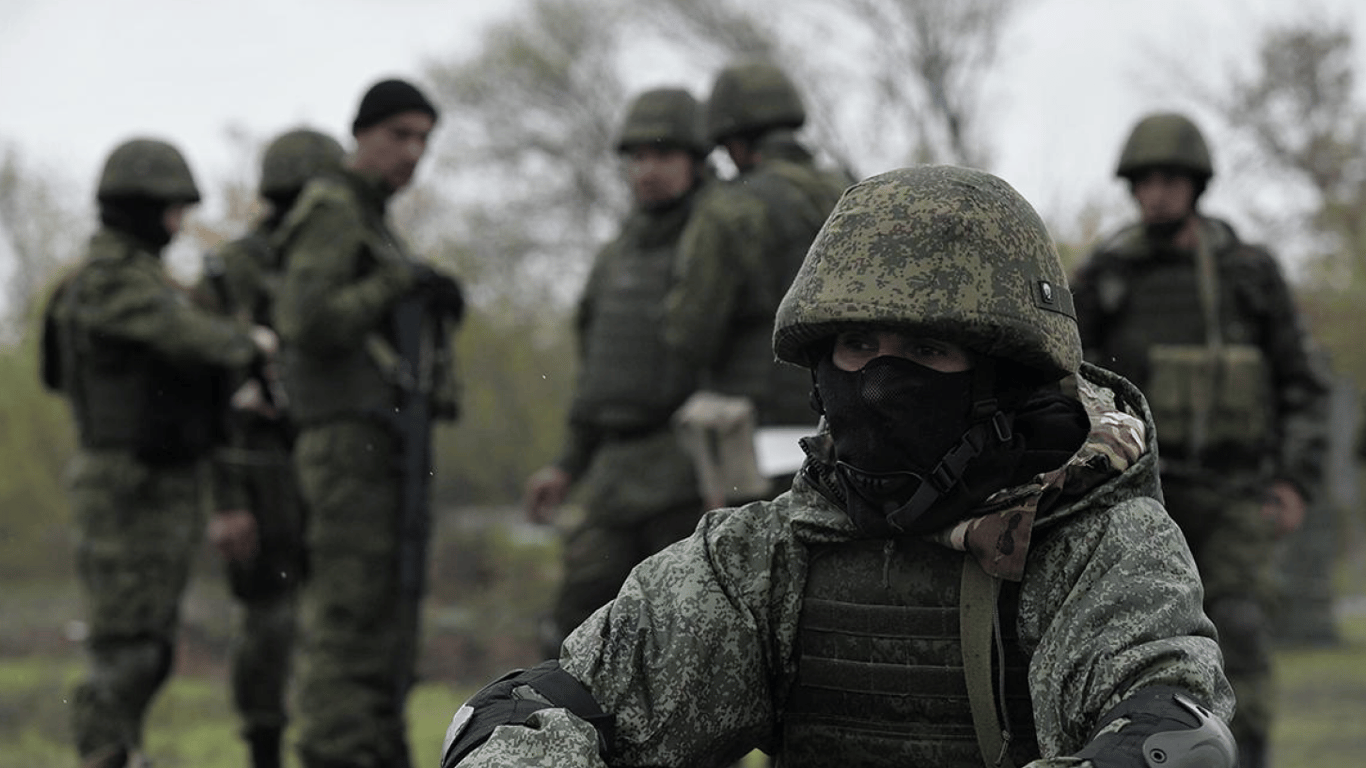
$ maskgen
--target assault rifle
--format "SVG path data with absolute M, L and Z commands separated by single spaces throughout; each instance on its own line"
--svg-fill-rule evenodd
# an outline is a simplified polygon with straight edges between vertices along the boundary
M 393 422 L 400 439 L 401 484 L 399 516 L 399 585 L 404 627 L 411 632 L 412 647 L 401 656 L 396 678 L 396 693 L 401 705 L 413 683 L 413 671 L 417 655 L 421 600 L 425 590 L 428 542 L 431 526 L 429 487 L 432 468 L 431 431 L 433 418 L 450 418 L 450 413 L 439 412 L 432 401 L 449 364 L 447 357 L 447 329 L 459 321 L 464 309 L 458 286 L 451 278 L 419 267 L 417 289 L 395 303 L 391 316 L 398 357 L 396 368 L 400 396 Z

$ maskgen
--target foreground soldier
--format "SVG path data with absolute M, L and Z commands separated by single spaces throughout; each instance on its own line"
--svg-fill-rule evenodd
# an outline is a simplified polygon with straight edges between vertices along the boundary
M 308 515 L 306 535 L 309 571 L 300 604 L 301 644 L 297 697 L 299 752 L 304 768 L 399 767 L 409 765 L 404 709 L 414 674 L 428 529 L 427 504 L 431 420 L 455 416 L 446 338 L 464 309 L 456 281 L 414 261 L 386 220 L 386 201 L 410 182 L 436 120 L 436 109 L 413 85 L 388 79 L 366 91 L 352 127 L 357 147 L 341 172 L 312 179 L 274 237 L 286 270 L 274 313 L 282 340 L 286 390 L 296 426 L 295 464 Z
M 119 768 L 144 764 L 140 753 L 145 712 L 172 670 L 180 598 L 188 579 L 191 557 L 205 530 L 198 482 L 206 468 L 201 460 L 222 440 L 222 417 L 229 371 L 257 364 L 275 347 L 273 333 L 217 317 L 192 305 L 189 294 L 171 281 L 161 261 L 161 252 L 180 230 L 186 207 L 201 198 L 180 151 L 159 140 L 135 139 L 119 145 L 108 158 L 97 188 L 101 225 L 74 273 L 59 287 L 46 311 L 43 380 L 68 399 L 79 431 L 80 448 L 70 474 L 73 512 L 78 532 L 77 555 L 78 576 L 87 607 L 89 674 L 78 686 L 71 705 L 72 728 L 79 754 L 87 768 Z
M 564 636 L 615 595 L 634 564 L 693 531 L 703 508 L 691 459 L 682 451 L 670 425 L 670 417 L 693 389 L 695 376 L 664 349 L 658 310 L 670 286 L 679 237 L 708 174 L 705 158 L 712 145 L 701 136 L 697 102 L 685 89 L 656 89 L 638 96 L 627 113 L 616 147 L 624 159 L 634 207 L 617 237 L 599 252 L 578 306 L 577 325 L 580 338 L 579 379 L 569 415 L 568 435 L 561 457 L 527 481 L 526 508 L 532 522 L 545 522 L 577 481 L 585 487 L 585 518 L 564 541 L 564 576 L 544 643 L 547 656 L 557 655 Z
M 1034 209 L 1003 181 L 981 172 L 951 167 L 921 167 L 885 173 L 852 187 L 837 205 L 778 311 L 773 349 L 781 359 L 812 369 L 829 430 L 805 442 L 809 457 L 790 491 L 775 500 L 708 513 L 693 535 L 637 566 L 614 601 L 571 634 L 559 659 L 491 684 L 455 714 L 442 766 L 726 765 L 755 747 L 776 755 L 783 766 L 1019 766 L 1045 767 L 1186 765 L 1231 768 L 1233 743 L 1223 722 L 1233 707 L 1193 560 L 1159 501 L 1152 430 L 1141 394 L 1120 377 L 1080 362 L 1081 351 L 1061 263 Z M 1076 399 L 1056 383 L 1075 373 Z
M 1325 443 L 1322 421 L 1328 390 L 1307 355 L 1303 329 L 1289 291 L 1272 256 L 1260 247 L 1243 244 L 1226 222 L 1200 215 L 1196 205 L 1213 173 L 1207 146 L 1195 125 L 1184 116 L 1164 113 L 1144 117 L 1134 128 L 1121 153 L 1116 175 L 1127 180 L 1142 219 L 1101 244 L 1078 271 L 1076 297 L 1083 346 L 1089 359 L 1113 369 L 1137 383 L 1149 398 L 1160 439 L 1165 504 L 1189 543 L 1204 582 L 1206 610 L 1218 628 L 1227 673 L 1239 700 L 1232 724 L 1243 768 L 1266 766 L 1271 714 L 1271 627 L 1268 613 L 1275 539 L 1298 528 L 1310 493 L 1315 487 Z
M 709 138 L 726 149 L 740 174 L 701 200 L 682 237 L 677 280 L 666 304 L 665 335 L 674 353 L 699 373 L 702 390 L 748 401 L 759 428 L 783 426 L 813 427 L 816 420 L 808 402 L 809 377 L 804 371 L 773 361 L 771 345 L 774 314 L 814 237 L 844 188 L 815 167 L 812 156 L 791 134 L 805 122 L 806 111 L 793 84 L 781 70 L 767 63 L 732 65 L 718 73 L 707 105 L 706 124 Z M 709 498 L 709 505 L 770 496 L 786 487 L 785 482 L 766 491 L 730 493 L 723 499 Z
M 241 490 L 242 499 L 212 520 L 208 535 L 227 561 L 230 590 L 245 608 L 230 659 L 230 679 L 234 704 L 243 722 L 243 733 L 255 768 L 278 768 L 281 764 L 281 738 L 287 719 L 284 699 L 294 641 L 297 590 L 304 575 L 303 509 L 290 457 L 294 435 L 280 381 L 255 370 L 238 372 L 244 383 L 232 399 L 229 423 L 229 447 L 220 453 L 220 462 Z M 344 151 L 334 139 L 315 131 L 302 129 L 286 132 L 271 142 L 262 158 L 259 194 L 269 206 L 268 214 L 249 235 L 226 244 L 206 257 L 200 299 L 221 313 L 263 325 L 273 325 L 271 311 L 282 273 L 279 255 L 269 242 L 309 179 L 321 173 L 340 169 Z

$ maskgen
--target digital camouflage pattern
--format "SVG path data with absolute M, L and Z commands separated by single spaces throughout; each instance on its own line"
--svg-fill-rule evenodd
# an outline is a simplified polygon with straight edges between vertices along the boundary
M 145 711 L 170 672 L 181 596 L 204 524 L 198 455 L 182 455 L 169 462 L 153 462 L 139 457 L 143 435 L 99 423 L 109 413 L 147 428 L 148 415 L 134 402 L 91 403 L 112 390 L 104 380 L 135 381 L 149 391 L 138 393 L 149 408 L 175 412 L 177 421 L 214 421 L 219 413 L 184 413 L 185 404 L 156 403 L 155 392 L 169 389 L 170 382 L 155 380 L 155 369 L 172 376 L 177 367 L 226 371 L 247 365 L 258 353 L 244 326 L 193 306 L 187 293 L 171 280 L 157 255 L 126 234 L 102 228 L 92 239 L 83 260 L 55 293 L 47 309 L 49 337 L 43 347 L 60 360 L 56 377 L 50 381 L 69 400 L 83 435 L 102 435 L 110 442 L 97 448 L 83 444 L 70 473 L 70 492 L 77 532 L 77 571 L 87 611 L 90 674 L 77 686 L 72 708 L 73 735 L 83 757 L 140 746 Z M 92 365 L 96 358 L 123 361 L 109 367 Z M 156 360 L 160 369 L 139 367 Z
M 156 139 L 141 138 L 130 140 L 116 147 L 107 159 L 97 185 L 97 196 L 100 200 L 130 196 L 140 196 L 173 202 L 192 203 L 200 201 L 200 194 L 191 172 L 182 155 L 173 145 Z
M 800 365 L 810 365 L 805 348 L 813 341 L 833 335 L 837 327 L 850 323 L 894 325 L 937 338 L 957 341 L 978 353 L 1012 360 L 1059 376 L 1076 370 L 1082 356 L 1065 275 L 1047 230 L 1031 206 L 1005 182 L 989 174 L 948 166 L 902 169 L 877 176 L 849 188 L 817 237 L 778 310 L 773 345 L 778 358 Z
M 1004 490 L 988 503 L 999 507 L 943 536 L 952 547 L 972 550 L 983 564 L 1020 581 L 1019 636 L 1030 657 L 1028 678 L 1042 758 L 1030 768 L 1060 768 L 1079 764 L 1067 756 L 1083 748 L 1099 718 L 1132 691 L 1159 684 L 1180 687 L 1227 719 L 1234 707 L 1211 624 L 1201 610 L 1201 589 L 1194 565 L 1179 533 L 1156 500 L 1155 450 L 1141 395 L 1121 378 L 1087 365 L 1080 372 L 1079 391 L 1091 419 L 1092 435 L 1067 466 L 1020 488 Z M 560 659 L 562 667 L 586 684 L 605 711 L 616 713 L 615 765 L 722 765 L 757 747 L 773 753 L 800 654 L 796 642 L 810 546 L 854 540 L 860 536 L 848 516 L 821 491 L 821 462 L 814 455 L 791 491 L 774 500 L 706 514 L 694 535 L 639 565 L 616 598 L 570 636 Z M 594 728 L 565 710 L 552 707 L 533 714 L 525 727 L 503 727 L 462 762 L 463 766 L 601 766 Z M 1038 510 L 1031 530 L 1015 540 L 1028 546 L 1022 569 L 1000 555 L 991 516 L 1031 508 Z M 1076 502 L 1055 509 L 1040 501 L 1058 486 L 1090 489 Z

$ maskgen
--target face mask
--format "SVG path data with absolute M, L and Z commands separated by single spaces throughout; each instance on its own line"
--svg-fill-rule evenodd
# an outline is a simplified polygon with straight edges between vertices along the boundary
M 860 528 L 873 535 L 886 536 L 896 533 L 886 516 L 906 503 L 948 451 L 958 444 L 971 425 L 973 371 L 944 373 L 893 355 L 874 358 L 859 371 L 842 371 L 826 356 L 816 368 L 817 387 L 834 443 L 837 475 L 848 496 L 848 511 Z
M 166 229 L 164 217 L 168 202 L 142 197 L 125 197 L 101 201 L 100 206 L 101 221 L 104 225 L 132 236 L 151 248 L 154 253 L 158 253 L 171 241 L 172 236 Z
M 1146 234 L 1149 239 L 1159 242 L 1168 242 L 1172 240 L 1185 223 L 1188 217 L 1184 216 L 1173 221 L 1152 223 L 1143 225 Z

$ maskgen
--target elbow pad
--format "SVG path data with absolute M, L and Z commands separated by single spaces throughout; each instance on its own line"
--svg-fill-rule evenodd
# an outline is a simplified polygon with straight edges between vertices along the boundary
M 598 737 L 598 749 L 605 763 L 610 756 L 614 737 L 615 717 L 603 711 L 588 689 L 575 678 L 560 668 L 557 660 L 549 660 L 529 669 L 513 671 L 482 689 L 458 709 L 448 729 L 443 743 L 441 768 L 452 768 L 489 738 L 495 728 L 504 725 L 523 725 L 532 713 L 546 708 L 564 708 L 594 726 Z
M 1156 686 L 1138 691 L 1107 712 L 1086 747 L 1076 757 L 1089 759 L 1096 768 L 1235 768 L 1237 751 L 1231 732 L 1224 722 L 1206 708 L 1198 704 L 1180 689 L 1168 686 Z

